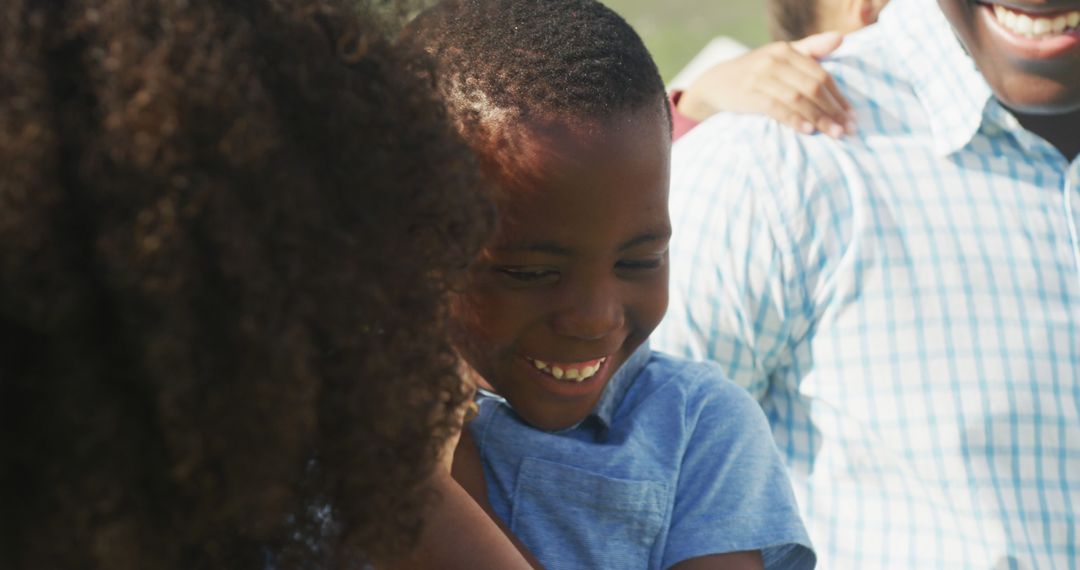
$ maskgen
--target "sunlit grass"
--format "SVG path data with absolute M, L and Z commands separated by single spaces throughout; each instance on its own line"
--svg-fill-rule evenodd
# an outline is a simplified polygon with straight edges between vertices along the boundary
M 762 0 L 602 0 L 629 21 L 642 37 L 652 53 L 665 80 L 670 80 L 709 40 L 718 35 L 728 35 L 747 45 L 758 45 L 768 40 L 765 24 L 764 9 Z

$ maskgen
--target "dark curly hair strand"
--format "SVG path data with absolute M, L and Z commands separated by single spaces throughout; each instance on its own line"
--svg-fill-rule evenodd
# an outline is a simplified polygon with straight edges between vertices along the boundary
M 9 0 L 0 7 L 0 264 L 0 500 L 0 568 L 249 568 L 356 567 L 365 556 L 394 555 L 408 548 L 417 535 L 436 454 L 451 428 L 449 414 L 465 397 L 447 337 L 444 296 L 451 274 L 466 265 L 487 233 L 491 215 L 470 154 L 453 133 L 432 88 L 420 60 L 390 48 L 369 10 L 362 18 L 348 0 Z

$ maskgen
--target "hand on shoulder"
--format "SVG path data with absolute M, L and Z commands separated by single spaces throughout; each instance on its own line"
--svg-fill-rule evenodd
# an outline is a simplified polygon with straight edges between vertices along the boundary
M 687 117 L 699 121 L 721 111 L 767 115 L 792 128 L 807 134 L 819 131 L 837 138 L 853 133 L 855 128 L 850 105 L 841 93 L 832 77 L 817 61 L 841 46 L 843 35 L 835 32 L 824 32 L 793 42 L 774 42 L 712 67 L 692 83 L 679 100 L 678 111 Z

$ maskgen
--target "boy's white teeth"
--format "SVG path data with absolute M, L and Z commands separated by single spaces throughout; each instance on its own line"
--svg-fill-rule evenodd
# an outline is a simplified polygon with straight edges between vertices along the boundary
M 1016 34 L 1030 38 L 1041 38 L 1073 31 L 1080 27 L 1080 10 L 1059 14 L 1053 17 L 1034 17 L 1028 14 L 1017 12 L 995 4 L 993 10 L 996 19 L 1003 27 Z
M 593 377 L 606 360 L 607 356 L 584 366 L 569 364 L 557 365 L 548 363 L 540 360 L 529 358 L 528 359 L 536 368 L 558 379 L 574 382 L 580 382 Z

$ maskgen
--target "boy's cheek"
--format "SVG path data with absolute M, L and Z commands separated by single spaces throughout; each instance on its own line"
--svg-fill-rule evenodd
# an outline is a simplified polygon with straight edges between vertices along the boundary
M 478 313 L 476 303 L 465 294 L 451 300 L 451 340 L 464 366 L 468 368 L 470 378 L 481 388 L 492 390 L 491 385 L 484 377 L 490 364 L 491 354 L 497 345 L 497 340 L 490 335 L 489 324 L 484 322 L 483 315 Z

